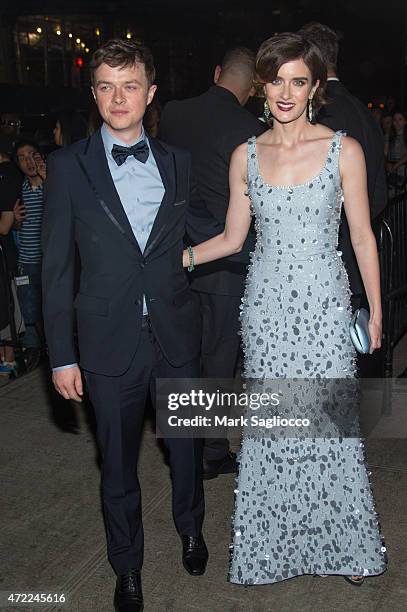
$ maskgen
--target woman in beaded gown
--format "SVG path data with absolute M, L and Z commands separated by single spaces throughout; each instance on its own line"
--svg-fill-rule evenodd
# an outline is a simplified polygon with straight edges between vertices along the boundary
M 193 248 L 195 264 L 202 263 L 237 252 L 241 249 L 249 228 L 251 215 L 255 216 L 257 243 L 252 255 L 241 312 L 245 378 L 260 381 L 271 379 L 353 379 L 355 375 L 354 349 L 349 334 L 351 312 L 348 280 L 337 247 L 341 208 L 344 204 L 355 252 L 369 301 L 371 352 L 381 345 L 381 312 L 378 259 L 375 240 L 371 229 L 367 195 L 365 162 L 362 150 L 356 141 L 312 122 L 312 114 L 322 104 L 326 70 L 318 50 L 300 35 L 282 34 L 265 41 L 257 54 L 256 69 L 265 89 L 265 114 L 271 111 L 274 127 L 257 139 L 253 137 L 233 153 L 230 170 L 230 204 L 224 233 Z M 361 584 L 363 577 L 382 573 L 387 567 L 360 437 L 290 437 L 253 434 L 247 431 L 243 434 L 236 494 L 230 573 L 230 582 L 246 585 L 273 583 L 304 574 L 342 575 L 355 584 Z M 185 252 L 184 264 L 190 263 Z

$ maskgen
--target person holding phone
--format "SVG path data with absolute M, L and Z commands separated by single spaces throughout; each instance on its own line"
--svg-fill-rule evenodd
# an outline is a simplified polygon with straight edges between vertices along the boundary
M 43 342 L 42 319 L 41 280 L 41 266 L 42 262 L 41 243 L 41 234 L 43 210 L 43 183 L 46 177 L 46 164 L 38 146 L 34 141 L 26 139 L 17 142 L 14 149 L 15 160 L 24 177 L 21 193 L 21 201 L 25 210 L 25 215 L 22 219 L 18 232 L 18 275 L 16 280 L 18 295 L 26 327 L 23 343 L 26 349 L 27 368 L 32 369 L 38 364 Z

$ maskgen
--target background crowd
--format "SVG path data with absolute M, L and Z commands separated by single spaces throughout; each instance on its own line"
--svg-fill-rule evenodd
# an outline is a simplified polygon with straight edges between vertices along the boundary
M 100 127 L 101 121 L 95 106 L 87 113 L 69 108 L 56 110 L 26 130 L 23 119 L 11 108 L 0 107 L 0 238 L 1 253 L 0 296 L 0 374 L 4 376 L 16 376 L 20 368 L 30 371 L 35 368 L 46 354 L 43 331 L 41 307 L 41 229 L 43 206 L 43 184 L 46 178 L 47 155 L 55 149 L 66 146 L 90 135 Z M 401 104 L 390 95 L 383 102 L 375 106 L 360 103 L 380 129 L 389 201 L 407 189 L 407 113 Z M 194 143 L 190 125 L 201 125 L 192 107 L 190 118 L 188 106 L 180 107 L 180 114 L 174 117 L 174 107 L 169 103 L 164 110 L 165 125 L 160 126 L 162 109 L 158 95 L 149 107 L 144 120 L 145 129 L 150 136 L 158 137 L 189 149 L 197 158 L 202 144 L 198 133 Z M 255 117 L 262 118 L 263 99 L 253 90 L 253 95 L 239 93 L 227 65 L 234 57 L 232 52 L 219 62 L 219 73 L 214 79 L 217 91 L 230 92 L 238 98 L 239 106 L 232 107 L 232 113 L 245 108 L 246 118 L 236 117 L 236 133 L 243 120 L 249 133 Z M 230 121 L 214 112 L 213 117 L 219 131 L 228 132 Z M 239 290 L 230 294 L 235 297 L 235 311 L 239 308 L 241 289 L 239 285 Z M 209 283 L 207 274 L 205 280 L 194 278 L 195 288 L 199 293 L 201 284 Z M 201 294 L 207 302 L 212 291 L 204 288 Z M 212 312 L 216 305 L 203 303 L 202 308 Z M 240 68 L 244 65 L 244 51 L 236 61 Z M 217 179 L 197 176 L 202 184 Z M 220 362 L 214 365 L 219 372 L 219 363 L 224 363 L 224 357 L 220 355 Z M 184 132 L 186 143 L 178 142 Z M 213 325 L 207 321 L 213 339 Z M 210 95 L 205 104 L 212 104 Z M 19 345 L 13 347 L 17 336 Z M 206 375 L 212 374 L 209 365 Z M 249 74 L 250 86 L 253 75 Z M 233 147 L 241 142 L 238 138 Z M 15 348 L 19 349 L 16 360 Z M 228 309 L 231 302 L 229 294 Z

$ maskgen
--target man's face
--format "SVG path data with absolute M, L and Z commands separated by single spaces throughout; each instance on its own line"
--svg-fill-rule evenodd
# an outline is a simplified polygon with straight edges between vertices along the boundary
M 19 148 L 16 155 L 19 167 L 23 174 L 29 177 L 35 177 L 37 174 L 37 169 L 35 161 L 35 156 L 39 154 L 34 147 L 30 145 L 26 145 Z
M 117 132 L 118 136 L 126 137 L 138 136 L 144 114 L 147 106 L 152 100 L 156 89 L 155 85 L 149 85 L 146 75 L 144 64 L 136 63 L 130 67 L 111 67 L 104 63 L 95 71 L 93 92 L 100 113 L 103 119 L 113 132 Z

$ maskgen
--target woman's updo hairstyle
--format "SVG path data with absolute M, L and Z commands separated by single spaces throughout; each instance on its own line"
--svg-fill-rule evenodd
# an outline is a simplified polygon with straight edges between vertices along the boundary
M 294 61 L 301 58 L 311 72 L 313 86 L 319 79 L 320 83 L 313 97 L 313 107 L 315 114 L 326 103 L 325 96 L 324 96 L 327 78 L 327 69 L 326 64 L 318 47 L 301 34 L 287 32 L 275 35 L 263 42 L 258 51 L 256 58 L 256 82 L 264 85 L 275 80 L 281 67 L 288 62 Z

